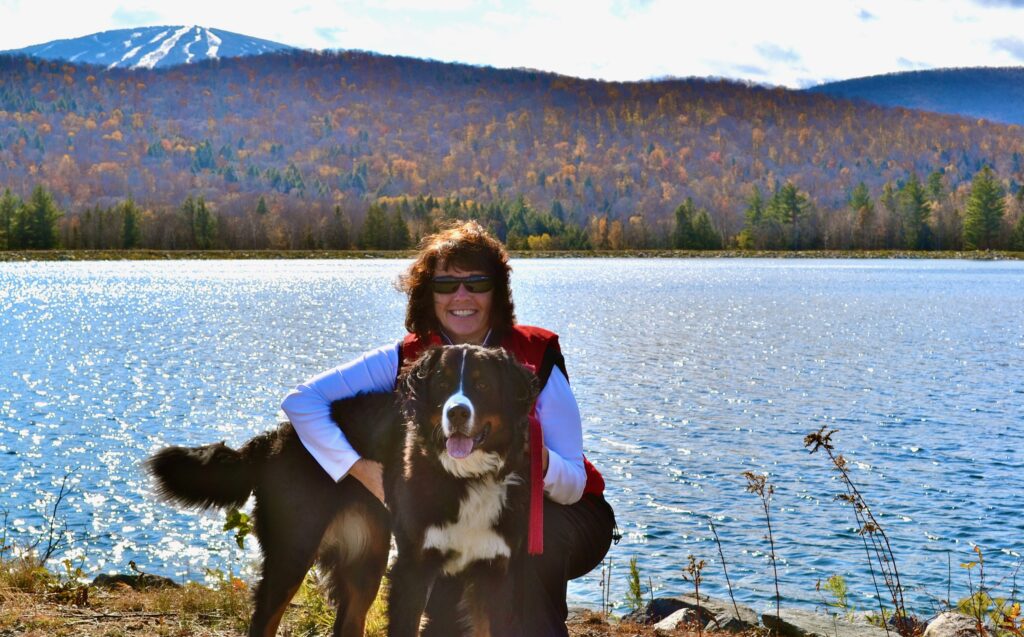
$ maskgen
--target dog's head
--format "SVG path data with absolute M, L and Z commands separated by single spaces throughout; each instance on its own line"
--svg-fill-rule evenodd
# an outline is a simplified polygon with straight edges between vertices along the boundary
M 406 370 L 400 386 L 406 418 L 415 428 L 420 444 L 426 445 L 428 453 L 436 453 L 447 472 L 462 477 L 498 472 L 513 454 L 523 454 L 528 428 L 528 416 L 538 393 L 536 377 L 504 350 L 470 345 L 435 347 L 427 351 Z

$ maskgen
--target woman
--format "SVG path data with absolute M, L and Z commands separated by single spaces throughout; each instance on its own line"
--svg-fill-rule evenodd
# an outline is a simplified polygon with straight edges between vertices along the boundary
M 346 364 L 319 375 L 289 393 L 281 405 L 308 451 L 335 481 L 350 475 L 383 501 L 382 465 L 359 457 L 330 417 L 330 402 L 360 393 L 393 390 L 400 367 L 430 345 L 466 343 L 505 347 L 522 363 L 534 370 L 544 384 L 536 402 L 532 426 L 541 426 L 543 445 L 536 448 L 534 458 L 542 461 L 542 470 L 534 474 L 543 484 L 543 505 L 538 484 L 535 512 L 543 511 L 542 553 L 525 558 L 525 564 L 510 565 L 510 572 L 524 573 L 522 625 L 510 628 L 513 634 L 531 637 L 566 636 L 566 582 L 588 572 L 601 562 L 611 543 L 615 523 L 612 510 L 603 497 L 603 478 L 583 457 L 580 412 L 569 385 L 556 335 L 543 329 L 516 325 L 509 281 L 510 268 L 504 247 L 475 222 L 468 222 L 425 238 L 416 259 L 399 283 L 408 298 L 405 326 L 410 334 L 401 342 L 375 349 Z M 432 589 L 426 612 L 429 620 L 424 636 L 445 637 L 457 634 L 454 612 L 462 593 L 457 579 L 441 578 Z M 530 537 L 531 554 L 541 548 L 540 537 Z

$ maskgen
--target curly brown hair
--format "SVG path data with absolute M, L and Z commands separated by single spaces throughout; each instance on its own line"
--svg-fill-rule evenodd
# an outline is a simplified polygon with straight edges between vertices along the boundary
M 435 313 L 431 281 L 437 268 L 454 268 L 466 271 L 479 270 L 494 278 L 490 328 L 499 334 L 515 324 L 514 306 L 511 295 L 510 278 L 511 267 L 508 263 L 508 255 L 503 245 L 475 221 L 459 222 L 434 234 L 426 236 L 420 243 L 418 255 L 405 274 L 399 278 L 398 287 L 408 295 L 405 324 L 406 330 L 422 338 L 440 331 L 440 324 Z

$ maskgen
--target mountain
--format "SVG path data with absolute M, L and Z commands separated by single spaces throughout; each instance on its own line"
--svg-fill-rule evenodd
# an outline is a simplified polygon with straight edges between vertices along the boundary
M 910 108 L 1011 124 L 1024 125 L 1024 67 L 1007 67 L 1003 68 L 961 68 L 906 72 L 860 78 L 823 84 L 809 89 L 809 92 L 842 98 L 859 99 L 880 105 Z
M 26 55 L 48 60 L 59 60 L 83 64 L 92 64 L 112 68 L 162 68 L 214 59 L 231 58 L 294 49 L 286 45 L 217 29 L 195 26 L 161 26 L 107 31 L 72 39 L 58 40 L 0 53 L 15 55 Z
M 900 245 L 901 201 L 920 202 L 922 181 L 948 219 L 936 226 L 937 245 L 956 245 L 957 218 L 974 176 L 987 164 L 1011 193 L 1024 184 L 1024 134 L 1019 127 L 836 98 L 825 94 L 699 79 L 623 83 L 586 80 L 530 70 L 498 69 L 349 51 L 273 53 L 155 70 L 112 68 L 0 55 L 0 187 L 26 199 L 44 185 L 66 213 L 61 222 L 64 245 L 109 246 L 120 223 L 98 214 L 131 197 L 141 209 L 142 245 L 168 248 L 194 246 L 194 214 L 183 202 L 200 198 L 216 214 L 218 247 L 316 247 L 349 222 L 354 231 L 383 205 L 392 216 L 401 197 L 425 198 L 423 207 L 402 212 L 414 236 L 470 204 L 485 208 L 513 204 L 507 226 L 540 246 L 562 223 L 579 229 L 594 225 L 610 245 L 640 245 L 677 227 L 683 204 L 709 213 L 708 224 L 694 211 L 693 224 L 712 225 L 732 245 L 740 243 L 756 193 L 767 200 L 789 182 L 789 220 L 766 219 L 763 245 L 794 244 L 786 228 L 800 222 L 800 246 L 842 246 L 869 230 L 885 234 L 862 245 Z M 862 181 L 875 204 L 859 217 L 851 212 L 850 196 Z M 918 188 L 901 198 L 895 193 L 916 179 Z

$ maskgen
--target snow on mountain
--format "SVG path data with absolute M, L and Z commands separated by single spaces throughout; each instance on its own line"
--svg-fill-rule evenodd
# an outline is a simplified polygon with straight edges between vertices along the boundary
M 110 68 L 161 68 L 213 59 L 253 55 L 295 48 L 283 44 L 222 30 L 192 25 L 148 27 L 107 31 L 72 39 L 58 40 L 0 53 L 23 54 L 44 59 L 101 65 Z

